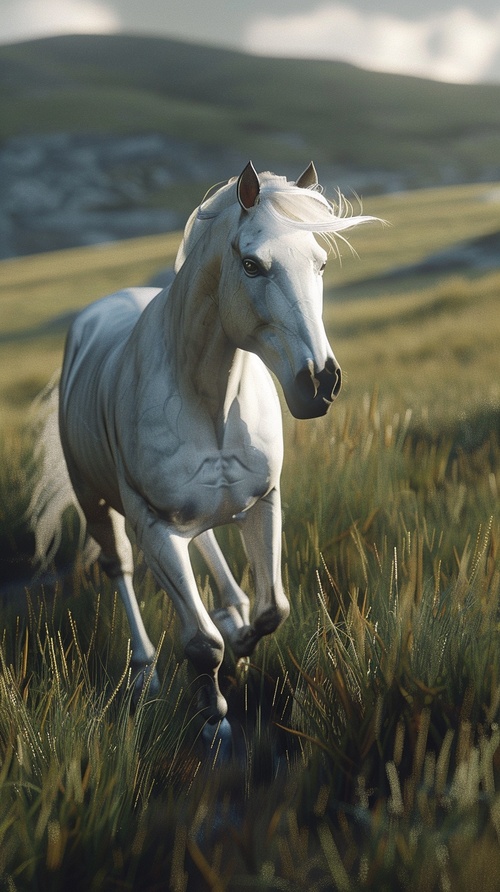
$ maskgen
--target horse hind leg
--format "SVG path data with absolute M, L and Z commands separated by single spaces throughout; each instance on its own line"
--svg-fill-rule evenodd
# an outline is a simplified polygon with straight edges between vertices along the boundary
M 155 656 L 155 649 L 146 632 L 133 586 L 133 557 L 131 544 L 125 530 L 125 518 L 104 503 L 91 511 L 86 511 L 88 532 L 101 548 L 99 562 L 106 573 L 115 584 L 126 613 L 131 635 L 132 667 L 134 686 L 132 703 L 136 705 L 146 684 L 149 695 L 154 697 L 158 694 L 160 687 L 158 675 L 154 666 Z

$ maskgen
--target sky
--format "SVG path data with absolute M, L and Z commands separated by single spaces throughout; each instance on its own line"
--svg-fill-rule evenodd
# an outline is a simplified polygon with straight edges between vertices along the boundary
M 128 32 L 170 37 L 234 48 L 257 54 L 343 60 L 370 69 L 420 76 L 443 81 L 469 83 L 485 81 L 500 82 L 500 6 L 497 0 L 423 0 L 356 0 L 333 2 L 326 0 L 139 0 L 0 0 L 0 43 L 8 43 L 56 34 Z

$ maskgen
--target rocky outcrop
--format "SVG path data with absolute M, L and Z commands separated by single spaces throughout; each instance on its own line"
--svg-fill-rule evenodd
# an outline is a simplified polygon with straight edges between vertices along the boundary
M 0 259 L 165 232 L 182 228 L 196 201 L 200 200 L 208 187 L 238 173 L 248 161 L 248 157 L 233 150 L 220 150 L 154 133 L 133 136 L 85 135 L 61 133 L 43 135 L 19 136 L 0 144 Z M 401 189 L 408 185 L 402 178 L 385 172 L 353 170 L 343 166 L 321 165 L 321 180 L 328 194 L 334 195 L 338 187 L 363 193 Z M 283 163 L 269 159 L 252 158 L 260 169 L 273 169 L 282 173 Z M 167 197 L 170 186 L 175 190 L 175 210 Z M 198 186 L 183 198 L 182 185 Z
M 175 211 L 157 204 L 157 195 L 171 184 L 200 183 L 201 195 L 206 185 L 224 179 L 243 162 L 231 152 L 203 152 L 202 147 L 158 134 L 119 137 L 118 136 L 56 134 L 16 137 L 5 142 L 0 148 L 0 177 L 2 196 L 0 204 L 0 258 L 92 244 L 173 230 L 182 227 L 191 208 L 192 199 L 184 206 L 180 200 Z

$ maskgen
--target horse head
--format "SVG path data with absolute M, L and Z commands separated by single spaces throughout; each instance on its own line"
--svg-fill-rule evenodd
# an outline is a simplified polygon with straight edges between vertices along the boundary
M 341 370 L 327 338 L 322 317 L 323 303 L 323 274 L 328 254 L 315 237 L 314 232 L 331 234 L 344 228 L 345 219 L 336 216 L 331 204 L 322 196 L 314 167 L 310 165 L 294 184 L 267 173 L 258 175 L 250 162 L 237 180 L 236 189 L 240 210 L 236 231 L 230 240 L 222 265 L 219 305 L 222 323 L 228 338 L 239 347 L 257 354 L 280 382 L 290 411 L 297 418 L 314 418 L 325 414 L 341 389 Z M 350 218 L 351 225 L 368 218 Z

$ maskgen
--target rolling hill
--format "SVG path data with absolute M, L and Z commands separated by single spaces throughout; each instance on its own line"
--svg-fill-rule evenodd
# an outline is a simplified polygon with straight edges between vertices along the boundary
M 110 35 L 54 37 L 0 48 L 0 135 L 4 138 L 21 133 L 55 131 L 126 133 L 156 131 L 203 143 L 302 162 L 310 153 L 319 162 L 401 171 L 415 170 L 415 176 L 437 177 L 436 168 L 455 167 L 463 180 L 481 176 L 489 165 L 497 165 L 500 134 L 500 86 L 442 84 L 420 79 L 364 71 L 344 63 L 263 58 L 158 38 Z
M 500 179 L 500 86 L 442 84 L 421 79 L 363 71 L 345 63 L 265 58 L 158 38 L 108 35 L 56 37 L 0 47 L 0 170 L 6 187 L 3 192 L 4 215 L 0 221 L 4 257 L 157 232 L 179 227 L 206 187 L 233 174 L 251 157 L 260 169 L 273 169 L 295 177 L 313 157 L 326 189 L 353 190 L 363 195 L 416 187 Z

